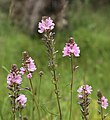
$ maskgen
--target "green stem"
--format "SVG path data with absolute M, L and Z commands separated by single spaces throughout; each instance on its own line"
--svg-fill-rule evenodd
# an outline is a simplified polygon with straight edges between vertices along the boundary
M 23 118 L 22 113 L 22 108 L 20 111 L 20 120 L 24 120 L 23 119 L 22 116 Z
M 31 100 L 33 100 L 33 104 L 32 113 L 32 119 L 34 120 L 34 112 L 35 108 L 34 107 L 34 98 L 35 100 L 34 95 L 34 91 L 32 81 L 33 80 L 29 79 L 32 92 L 33 99 Z
M 72 76 L 70 86 L 70 113 L 69 120 L 71 120 L 72 109 L 72 105 L 73 101 L 72 103 L 73 99 L 73 78 L 74 80 L 73 76 L 73 72 L 74 74 L 73 69 L 73 55 L 71 55 L 71 72 Z
M 39 86 L 39 90 L 38 93 L 39 91 L 38 96 L 38 104 L 40 99 L 40 94 L 41 82 L 42 76 L 40 76 Z
M 54 84 L 56 97 L 57 99 L 58 108 L 59 110 L 60 120 L 62 120 L 62 113 L 60 104 L 59 95 L 58 85 L 57 84 L 56 73 L 55 69 L 53 69 L 54 77 L 55 84 L 54 82 Z
M 40 120 L 40 113 L 39 109 L 38 104 L 35 99 L 35 94 L 33 86 L 32 81 L 33 80 L 29 79 L 31 88 L 32 90 L 33 103 L 33 110 L 32 114 L 33 120 L 34 120 L 34 115 L 35 107 L 34 105 L 35 103 L 38 110 L 38 114 L 39 120 Z
M 104 120 L 103 113 L 103 108 L 101 106 L 101 120 Z
M 14 98 L 13 111 L 13 120 L 17 119 L 16 118 L 16 112 L 15 108 L 16 102 L 15 104 L 16 95 L 15 91 L 16 87 L 14 83 L 14 93 L 13 94 Z
M 56 67 L 55 58 L 56 58 L 55 53 L 55 41 L 54 41 L 52 33 L 51 34 L 47 32 L 48 33 L 44 33 L 46 34 L 44 35 L 46 39 L 46 41 L 45 41 L 48 52 L 49 58 L 49 63 L 50 69 L 52 73 L 54 85 L 55 93 L 57 101 L 58 108 L 59 112 L 60 120 L 62 120 L 62 113 L 60 104 L 59 95 L 58 80 L 57 79 L 55 65 Z
M 85 79 L 84 81 L 84 94 L 83 92 L 84 96 L 84 119 L 87 120 L 88 120 L 86 113 L 86 103 L 87 105 L 86 101 L 87 97 L 85 91 L 86 87 L 85 89 L 86 85 L 85 87 Z

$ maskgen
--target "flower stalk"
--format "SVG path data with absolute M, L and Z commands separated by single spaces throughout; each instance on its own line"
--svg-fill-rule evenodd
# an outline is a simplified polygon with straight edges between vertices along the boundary
M 56 96 L 58 108 L 59 112 L 60 120 L 62 120 L 62 114 L 60 102 L 60 97 L 59 93 L 58 80 L 56 72 L 56 60 L 55 62 L 56 58 L 56 52 L 58 51 L 55 51 L 55 41 L 53 37 L 54 35 L 55 34 L 50 31 L 53 29 L 54 29 L 55 24 L 54 24 L 52 19 L 49 17 L 43 17 L 41 21 L 42 22 L 39 22 L 38 28 L 39 28 L 38 32 L 40 33 L 44 33 L 44 40 L 43 38 L 46 48 L 47 48 L 48 60 L 49 58 L 48 63 L 48 65 L 52 75 L 53 79 L 52 81 L 54 86 L 54 91 Z
M 32 73 L 37 69 L 35 65 L 34 61 L 29 55 L 27 51 L 24 51 L 23 54 L 23 65 L 22 63 L 23 67 L 21 67 L 21 73 L 23 76 L 26 72 L 27 73 L 27 77 L 29 80 L 29 82 L 32 94 L 33 107 L 32 110 L 32 119 L 34 120 L 35 104 L 36 106 L 38 111 L 38 115 L 39 119 L 40 120 L 40 112 L 38 103 L 35 98 L 36 95 L 35 92 L 32 81 Z
M 56 62 L 55 61 L 56 55 L 55 46 L 54 48 L 55 42 L 53 38 L 53 33 L 51 32 L 48 33 L 48 32 L 44 35 L 46 44 L 49 61 L 49 64 L 48 65 L 51 72 L 53 78 L 54 90 L 57 100 L 58 107 L 59 111 L 60 120 L 62 120 L 62 114 L 60 102 L 60 98 L 58 85 L 58 81 L 56 73 Z
M 101 106 L 101 120 L 104 120 L 103 109 Z
M 39 74 L 39 81 L 38 94 L 38 104 L 40 101 L 40 92 L 42 79 L 43 73 L 43 71 L 40 71 Z
M 17 66 L 14 64 L 13 64 L 9 74 L 8 74 L 7 78 L 7 82 L 8 86 L 7 87 L 10 91 L 9 96 L 11 100 L 12 109 L 13 115 L 13 120 L 16 120 L 16 112 L 19 112 L 20 114 L 21 109 L 22 109 L 26 106 L 27 98 L 26 99 L 25 95 L 21 94 L 18 93 L 21 91 L 21 87 L 20 86 L 22 82 L 22 78 L 20 72 L 18 70 Z
M 82 119 L 84 120 L 88 120 L 89 110 L 90 99 L 89 96 L 90 95 L 92 91 L 92 87 L 88 85 L 84 85 L 80 87 L 77 91 L 79 93 L 78 96 L 79 102 L 78 103 L 81 107 Z
M 73 55 L 71 55 L 71 73 L 72 75 L 70 87 L 70 96 L 71 94 L 70 99 L 70 113 L 69 120 L 71 120 L 72 109 L 73 97 L 73 83 L 74 77 L 73 79 L 74 74 L 73 76 L 74 72 L 73 65 Z
M 68 56 L 70 57 L 71 61 L 71 73 L 72 77 L 70 83 L 70 111 L 69 120 L 71 120 L 72 114 L 72 109 L 73 95 L 73 89 L 74 75 L 73 75 L 75 70 L 76 70 L 78 66 L 74 66 L 73 63 L 73 57 L 79 57 L 80 56 L 79 53 L 80 55 L 80 50 L 76 43 L 75 44 L 74 38 L 70 37 L 68 44 L 67 42 L 66 44 L 63 51 L 62 50 L 63 56 L 63 57 Z
M 14 84 L 13 97 L 13 119 L 15 120 L 16 118 L 16 101 L 15 103 L 16 97 L 16 91 L 15 84 Z
M 98 91 L 97 94 L 98 99 L 97 103 L 99 104 L 100 108 L 100 110 L 98 110 L 99 115 L 100 113 L 101 120 L 105 120 L 107 116 L 107 114 L 104 114 L 104 108 L 105 110 L 108 106 L 108 101 L 105 97 L 105 95 L 104 97 L 100 91 Z
M 20 120 L 23 120 L 22 112 L 22 108 L 20 111 L 20 115 L 19 116 Z

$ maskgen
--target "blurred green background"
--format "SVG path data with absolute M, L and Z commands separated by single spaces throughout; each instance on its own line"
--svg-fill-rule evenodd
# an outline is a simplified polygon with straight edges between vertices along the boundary
M 75 38 L 76 43 L 80 46 L 81 54 L 80 58 L 74 59 L 75 64 L 79 66 L 78 70 L 74 73 L 75 77 L 74 84 L 73 107 L 73 111 L 72 115 L 74 120 L 81 120 L 81 114 L 79 105 L 76 103 L 78 102 L 77 97 L 77 90 L 79 86 L 83 84 L 83 80 L 85 76 L 86 83 L 93 87 L 93 91 L 91 96 L 90 113 L 90 120 L 100 120 L 98 116 L 97 94 L 97 90 L 101 90 L 102 92 L 108 99 L 110 102 L 110 87 L 109 89 L 110 81 L 110 8 L 109 1 L 105 4 L 92 3 L 88 0 L 82 4 L 76 1 L 71 1 L 71 4 L 68 5 L 68 9 L 66 11 L 66 18 L 68 22 L 68 25 L 62 29 L 56 28 L 55 32 L 56 48 L 58 50 L 57 57 L 57 62 L 58 66 L 57 69 L 57 73 L 59 76 L 59 85 L 61 97 L 61 104 L 63 115 L 64 120 L 68 120 L 69 112 L 70 90 L 69 85 L 71 78 L 70 59 L 67 57 L 62 57 L 62 51 L 65 44 L 71 36 Z M 38 88 L 39 84 L 39 72 L 41 69 L 44 73 L 42 80 L 41 86 L 40 103 L 44 109 L 56 113 L 57 108 L 56 99 L 55 100 L 53 85 L 51 79 L 50 73 L 48 70 L 48 61 L 46 53 L 46 49 L 44 45 L 40 35 L 36 32 L 35 38 L 32 38 L 28 35 L 23 33 L 21 29 L 16 26 L 11 24 L 11 22 L 6 8 L 3 12 L 3 6 L 0 10 L 0 84 L 1 82 L 0 89 L 0 120 L 11 120 L 10 114 L 11 110 L 10 104 L 8 96 L 8 90 L 6 87 L 7 85 L 6 80 L 7 74 L 6 70 L 2 68 L 5 67 L 10 70 L 12 64 L 15 63 L 17 64 L 18 68 L 20 68 L 22 63 L 22 51 L 28 51 L 30 55 L 35 61 L 37 65 L 38 69 L 34 74 L 33 80 L 34 86 Z M 31 108 L 32 110 L 31 101 L 31 95 L 27 92 L 24 93 L 27 95 L 28 100 L 27 105 L 23 113 L 24 116 L 28 116 L 29 120 L 31 120 Z M 41 116 L 42 120 L 57 120 L 57 117 L 51 115 L 45 111 L 41 109 Z M 28 79 L 24 78 L 22 87 L 29 86 Z M 107 120 L 110 120 L 110 107 L 106 110 L 109 114 L 108 115 Z M 37 114 L 36 112 L 35 116 L 37 120 L 38 120 Z

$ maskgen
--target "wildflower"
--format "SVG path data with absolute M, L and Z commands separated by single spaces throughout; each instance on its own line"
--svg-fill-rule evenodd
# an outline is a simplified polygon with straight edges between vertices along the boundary
M 10 92 L 9 93 L 9 97 L 11 101 L 12 112 L 13 114 L 13 119 L 17 118 L 16 117 L 16 112 L 20 110 L 18 109 L 19 107 L 16 102 L 18 95 L 19 97 L 19 93 L 21 90 L 21 86 L 20 86 L 22 82 L 22 79 L 21 74 L 18 70 L 17 66 L 14 64 L 13 64 L 9 74 L 8 74 L 7 78 L 7 82 L 8 86 L 6 87 L 8 88 Z M 23 70 L 22 67 L 21 70 Z
M 54 29 L 55 24 L 54 24 L 52 19 L 50 17 L 46 17 L 42 19 L 38 26 L 39 30 L 37 31 L 40 33 L 44 33 L 43 38 L 43 40 L 47 49 L 48 61 L 48 65 L 50 69 L 50 71 L 52 74 L 53 81 L 54 85 L 55 93 L 57 100 L 60 118 L 58 119 L 62 120 L 62 115 L 60 103 L 59 96 L 59 92 L 58 81 L 56 73 L 56 65 L 57 67 L 56 62 L 56 55 L 57 51 L 55 50 L 55 46 L 54 33 L 50 30 Z M 42 73 L 40 76 L 41 78 Z
M 46 17 L 42 19 L 40 23 L 39 21 L 38 28 L 39 28 L 38 32 L 41 33 L 45 32 L 46 31 L 54 29 L 55 24 L 54 24 L 52 19 L 50 17 Z
M 18 98 L 16 98 L 16 102 L 22 107 L 25 107 L 26 106 L 27 98 L 24 96 L 26 95 L 20 94 Z
M 83 86 L 79 87 L 80 88 L 76 91 L 79 93 L 81 93 L 83 90 Z
M 30 78 L 28 79 L 32 78 L 32 74 L 30 72 L 27 76 L 27 78 Z
M 32 99 L 34 106 L 33 104 L 32 114 L 34 114 L 36 99 L 35 101 L 35 97 L 36 93 L 35 95 L 33 84 L 32 81 L 31 77 L 32 79 L 32 73 L 37 69 L 33 59 L 29 56 L 28 52 L 24 51 L 23 54 L 23 64 L 22 62 L 23 68 L 27 69 L 26 70 L 28 80 L 29 78 L 30 88 L 31 86 L 30 90 L 28 87 L 28 91 L 29 89 L 32 93 Z M 21 104 L 22 107 L 24 107 L 27 100 L 27 99 L 24 95 L 20 95 L 17 100 L 18 100 L 18 103 Z M 38 105 L 36 103 L 36 105 L 38 109 Z
M 9 86 L 13 86 L 15 84 L 20 85 L 22 81 L 22 78 L 18 71 L 17 67 L 15 67 L 17 66 L 13 64 L 12 66 L 12 70 L 10 72 L 7 77 L 7 83 Z
M 78 98 L 81 99 L 83 98 L 83 95 L 79 94 L 78 93 Z
M 30 56 L 26 61 L 28 71 L 33 72 L 37 69 L 36 68 L 34 61 Z
M 21 67 L 20 70 L 20 72 L 23 76 L 25 74 L 26 70 L 26 68 Z
M 87 95 L 91 94 L 92 90 L 92 87 L 88 85 L 83 85 L 85 86 L 81 86 L 77 91 L 79 94 L 83 94 L 81 93 L 85 92 L 85 94 L 89 94 Z
M 37 69 L 33 59 L 29 56 L 28 52 L 24 51 L 26 52 L 23 52 L 23 66 L 22 70 L 27 70 L 25 71 L 32 72 L 33 72 Z M 24 68 L 25 69 L 23 69 L 23 68 Z
M 78 95 L 79 102 L 78 102 L 81 107 L 82 117 L 82 118 L 86 120 L 87 119 L 88 119 L 89 112 L 89 108 L 90 100 L 89 95 L 90 95 L 92 91 L 92 87 L 88 85 L 84 85 L 80 87 L 79 87 L 78 91 L 77 89 Z
M 102 96 L 101 100 L 101 104 L 102 108 L 106 109 L 108 106 L 108 100 L 104 97 L 106 96 Z
M 27 78 L 32 78 L 32 73 L 37 69 L 33 59 L 29 56 L 29 55 L 26 51 L 24 52 L 23 53 L 23 64 L 22 62 L 23 67 L 20 68 L 20 72 L 23 76 L 25 73 L 29 73 L 27 75 Z
M 100 91 L 98 91 L 97 94 L 98 99 L 97 102 L 99 105 L 99 107 L 98 112 L 101 117 L 102 120 L 103 120 L 107 117 L 107 113 L 104 113 L 103 109 L 107 109 L 108 105 L 108 99 L 105 98 L 105 95 L 104 97 Z
M 72 53 L 75 57 L 77 57 L 81 56 L 78 54 L 80 54 L 80 50 L 76 43 L 75 43 L 73 38 L 70 38 L 70 41 L 67 43 L 66 44 L 63 51 L 63 56 L 71 56 Z

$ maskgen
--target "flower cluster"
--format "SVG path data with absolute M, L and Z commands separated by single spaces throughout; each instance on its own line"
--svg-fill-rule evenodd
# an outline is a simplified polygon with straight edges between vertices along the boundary
M 38 31 L 39 33 L 43 33 L 47 31 L 49 31 L 53 29 L 54 29 L 55 24 L 54 24 L 52 19 L 49 17 L 42 17 L 44 18 L 40 21 L 42 22 L 39 22 L 38 26 L 39 30 Z
M 83 94 L 89 95 L 89 93 L 90 95 L 92 91 L 92 87 L 88 85 L 84 85 L 80 87 L 77 91 L 79 93 L 78 96 L 79 98 L 83 98 L 84 97 Z
M 102 108 L 106 109 L 108 106 L 108 99 L 105 98 L 105 95 L 104 97 L 100 91 L 99 90 L 97 94 L 98 98 L 98 104 L 101 105 Z
M 108 106 L 108 99 L 105 98 L 105 96 L 102 96 L 101 100 L 101 104 L 102 108 L 106 109 Z
M 16 98 L 16 102 L 19 104 L 17 105 L 21 107 L 21 108 L 26 106 L 27 98 L 26 99 L 25 95 L 21 94 Z
M 80 54 L 80 50 L 76 43 L 75 42 L 73 38 L 70 38 L 69 42 L 67 43 L 66 44 L 63 51 L 63 56 L 71 56 L 72 54 L 76 57 L 77 57 L 81 56 L 78 54 Z
M 7 84 L 10 86 L 16 85 L 14 84 L 20 85 L 22 81 L 22 79 L 21 75 L 20 75 L 18 70 L 15 64 L 14 65 L 13 63 L 12 68 L 10 72 L 7 77 Z
M 15 118 L 16 110 L 17 112 L 20 108 L 22 110 L 26 105 L 27 97 L 26 99 L 25 95 L 22 94 L 22 97 L 19 93 L 21 90 L 22 77 L 19 71 L 18 70 L 17 66 L 15 65 L 17 64 L 13 64 L 9 74 L 8 73 L 7 80 L 7 84 L 8 84 L 7 88 L 8 88 L 10 92 L 9 93 L 9 97 L 11 101 L 12 109 L 12 111 Z
M 102 120 L 104 120 L 107 116 L 108 115 L 104 113 L 103 109 L 107 109 L 108 105 L 108 101 L 105 97 L 105 95 L 104 97 L 100 91 L 97 92 L 98 101 L 97 102 L 99 105 L 98 113 L 100 114 Z
M 20 72 L 23 76 L 27 71 L 28 75 L 27 73 L 27 78 L 30 78 L 28 79 L 32 78 L 32 73 L 36 70 L 36 66 L 33 59 L 30 57 L 29 56 L 27 52 L 25 52 L 27 51 L 23 52 L 23 65 L 22 63 L 23 67 L 20 68 Z
M 89 113 L 88 109 L 90 102 L 90 98 L 88 97 L 91 93 L 93 91 L 91 86 L 87 85 L 84 85 L 80 87 L 77 91 L 78 92 L 79 104 L 81 106 L 82 118 L 86 120 L 88 117 Z
M 56 72 L 56 65 L 57 67 L 56 62 L 56 55 L 57 51 L 55 50 L 55 46 L 54 33 L 50 30 L 53 30 L 55 25 L 53 22 L 53 20 L 49 17 L 45 17 L 40 21 L 42 22 L 39 22 L 38 28 L 39 28 L 38 32 L 41 33 L 43 33 L 43 40 L 47 49 L 48 61 L 48 65 L 53 79 L 53 83 L 55 91 L 54 93 L 55 93 L 57 101 L 59 112 L 60 118 L 58 119 L 62 120 L 62 115 L 60 103 L 60 96 L 59 98 L 60 94 L 58 85 L 58 81 L 57 77 L 58 79 Z

